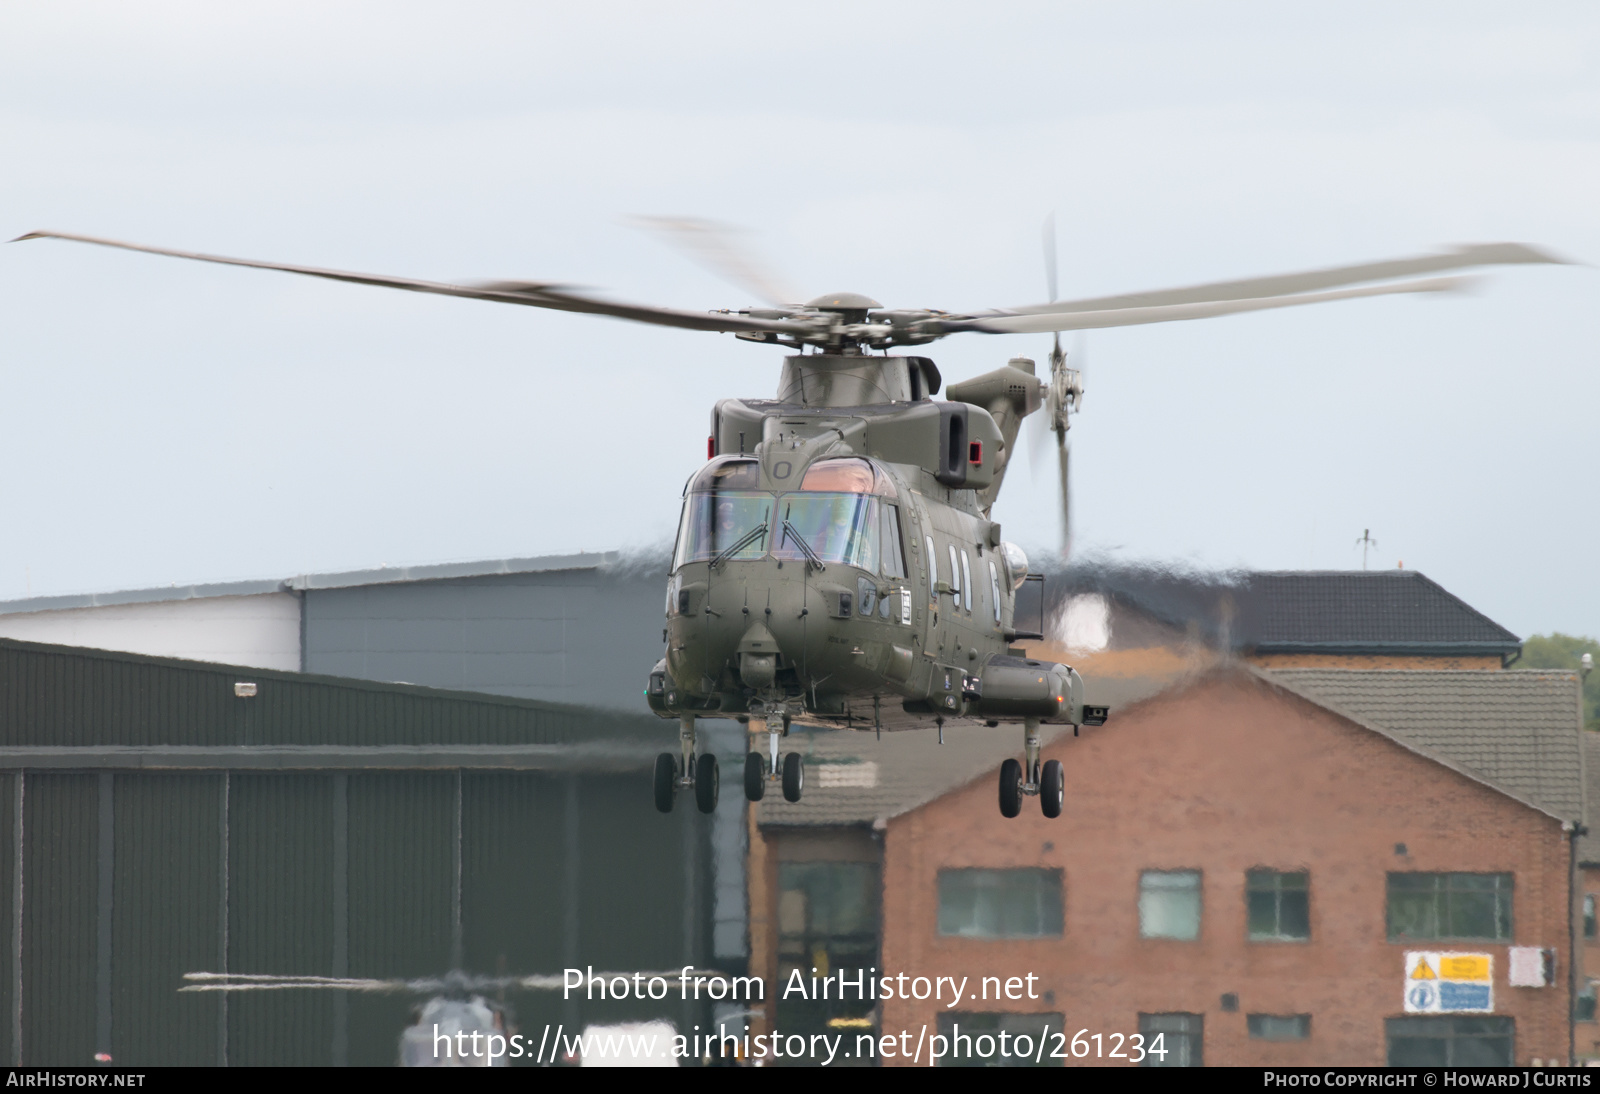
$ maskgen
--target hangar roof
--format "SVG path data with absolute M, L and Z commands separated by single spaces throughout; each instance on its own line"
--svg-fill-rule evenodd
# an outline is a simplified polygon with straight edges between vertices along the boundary
M 1433 655 L 1496 654 L 1509 657 L 1520 649 L 1520 638 L 1421 573 L 1413 570 L 1351 571 L 1283 571 L 1192 573 L 1157 568 L 1084 566 L 1049 575 L 1057 599 L 1094 592 L 1181 629 L 1194 624 L 1213 641 L 1262 653 L 1316 652 L 1337 653 L 1421 653 Z
M 95 607 L 249 595 L 510 574 L 589 569 L 616 565 L 624 560 L 620 552 L 587 552 L 583 553 L 395 567 L 301 575 L 280 579 L 269 579 L 149 588 L 98 593 L 34 597 L 0 602 L 0 615 Z
M 0 768 L 73 767 L 326 769 L 339 767 L 633 770 L 648 768 L 659 748 L 661 721 L 653 715 L 625 713 L 511 697 L 0 639 Z

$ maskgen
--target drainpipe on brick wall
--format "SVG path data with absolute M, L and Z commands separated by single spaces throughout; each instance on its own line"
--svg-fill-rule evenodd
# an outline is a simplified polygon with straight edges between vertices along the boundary
M 1575 1049 L 1575 1011 L 1577 979 L 1577 956 L 1579 944 L 1576 932 L 1576 879 L 1578 844 L 1579 836 L 1588 834 L 1587 828 L 1580 823 L 1564 821 L 1562 827 L 1567 836 L 1569 847 L 1568 926 L 1569 955 L 1567 965 L 1568 994 L 1566 1002 L 1568 1033 L 1568 1066 L 1576 1066 Z

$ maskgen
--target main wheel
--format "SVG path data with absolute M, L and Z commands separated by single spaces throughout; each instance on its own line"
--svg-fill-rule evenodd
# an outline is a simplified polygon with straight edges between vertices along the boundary
M 656 808 L 663 813 L 669 813 L 673 810 L 677 772 L 677 760 L 673 754 L 664 752 L 657 757 L 654 772 L 654 797 Z
M 1043 815 L 1048 818 L 1058 818 L 1062 812 L 1064 793 L 1064 771 L 1061 762 L 1057 760 L 1049 760 L 1044 763 L 1041 776 L 1039 793 Z
M 708 752 L 701 755 L 697 761 L 694 788 L 697 806 L 702 813 L 711 813 L 715 811 L 719 794 L 719 774 L 717 761 L 714 754 Z
M 766 782 L 765 763 L 761 754 L 751 752 L 746 755 L 743 778 L 745 795 L 748 801 L 755 802 L 763 799 Z
M 783 760 L 782 781 L 783 797 L 790 802 L 797 802 L 801 800 L 804 782 L 804 768 L 803 759 L 799 753 L 787 753 Z
M 999 780 L 999 804 L 1002 815 L 1008 818 L 1016 818 L 1021 810 L 1022 765 L 1018 760 L 1012 758 L 1004 761 L 1000 767 Z

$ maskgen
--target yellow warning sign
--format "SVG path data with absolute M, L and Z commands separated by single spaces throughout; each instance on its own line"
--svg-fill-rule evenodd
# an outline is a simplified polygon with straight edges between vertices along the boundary
M 1460 955 L 1452 954 L 1439 956 L 1441 978 L 1460 981 L 1489 981 L 1491 977 L 1489 955 L 1471 954 Z
M 1492 954 L 1430 951 L 1410 951 L 1405 954 L 1404 1008 L 1407 1013 L 1494 1013 L 1492 966 Z

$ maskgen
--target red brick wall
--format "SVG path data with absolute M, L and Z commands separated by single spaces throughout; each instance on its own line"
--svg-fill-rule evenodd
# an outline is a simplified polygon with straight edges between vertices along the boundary
M 969 1002 L 962 1009 L 1064 1011 L 1068 1031 L 1134 1034 L 1140 1011 L 1203 1013 L 1207 1064 L 1384 1064 L 1384 1018 L 1402 1014 L 1403 955 L 1407 947 L 1494 953 L 1495 1013 L 1516 1018 L 1516 1059 L 1566 1059 L 1568 1039 L 1565 989 L 1510 989 L 1506 944 L 1387 942 L 1385 872 L 1399 870 L 1515 873 L 1515 942 L 1559 948 L 1558 983 L 1566 984 L 1568 855 L 1559 822 L 1351 723 L 1243 674 L 1222 673 L 1113 716 L 1112 724 L 1058 741 L 1045 752 L 1066 766 L 1066 807 L 1059 820 L 1044 820 L 1034 799 L 1014 821 L 999 816 L 993 774 L 890 823 L 885 837 L 884 970 L 973 977 L 1039 974 L 1041 1000 L 1001 1007 Z M 1065 934 L 1050 940 L 994 941 L 942 938 L 937 933 L 937 872 L 941 866 L 1047 866 L 1065 871 Z M 1310 943 L 1246 942 L 1245 871 L 1255 866 L 1310 870 Z M 1195 942 L 1140 939 L 1137 903 L 1141 869 L 1202 869 L 1202 936 Z M 1246 1014 L 1312 1014 L 1311 1039 L 1301 1042 L 1252 1041 L 1247 1037 Z M 936 1026 L 936 1004 L 885 1002 L 882 1031 Z M 1238 994 L 1238 1013 L 1221 1011 L 1222 993 Z
M 1580 1058 L 1600 1058 L 1600 1021 L 1576 1022 L 1574 1038 L 1576 1053 Z M 1583 896 L 1593 894 L 1600 903 L 1600 869 L 1589 867 L 1581 869 L 1576 900 L 1577 928 L 1582 939 Z M 1579 987 L 1581 992 L 1585 979 L 1590 977 L 1600 979 L 1600 938 L 1584 939 L 1580 956 Z

